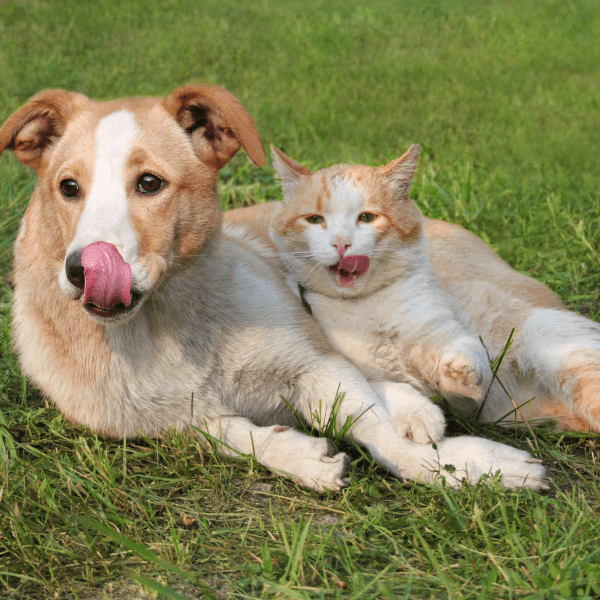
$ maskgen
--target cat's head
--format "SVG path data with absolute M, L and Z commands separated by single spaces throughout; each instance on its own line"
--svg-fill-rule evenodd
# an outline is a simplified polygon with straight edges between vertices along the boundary
M 422 216 L 420 210 L 408 196 L 421 149 L 419 145 L 413 144 L 404 155 L 388 164 L 380 167 L 337 165 L 314 172 L 301 165 L 273 147 L 273 163 L 281 179 L 285 199 L 277 208 L 271 221 L 270 234 L 288 268 L 306 288 L 333 297 L 354 297 L 367 295 L 388 285 L 403 275 L 416 256 L 422 253 Z

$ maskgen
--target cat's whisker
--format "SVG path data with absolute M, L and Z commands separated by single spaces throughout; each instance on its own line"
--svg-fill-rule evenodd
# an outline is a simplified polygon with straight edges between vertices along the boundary
M 287 258 L 283 260 L 285 261 L 289 268 L 297 269 L 301 269 L 307 265 L 312 263 L 312 261 L 305 261 L 288 257 Z
M 314 260 L 314 256 L 312 252 L 308 251 L 298 251 L 294 252 L 287 252 L 279 253 L 283 256 L 297 258 L 310 260 Z
M 323 265 L 315 264 L 310 270 L 303 278 L 301 283 L 304 284 L 306 284 L 310 276 L 313 272 L 316 269 L 321 266 Z
M 310 252 L 294 253 L 289 253 L 285 252 L 280 254 L 284 260 L 286 260 L 290 265 L 293 264 L 303 266 L 307 263 L 311 263 L 315 262 L 314 256 Z

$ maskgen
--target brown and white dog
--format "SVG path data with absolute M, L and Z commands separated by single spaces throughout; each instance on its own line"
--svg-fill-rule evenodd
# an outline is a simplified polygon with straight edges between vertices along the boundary
M 12 115 L 0 130 L 0 153 L 9 147 L 23 163 L 37 169 L 38 182 L 15 243 L 13 338 L 24 371 L 69 419 L 109 436 L 153 435 L 194 426 L 213 439 L 225 454 L 254 454 L 260 463 L 311 488 L 336 490 L 347 483 L 348 459 L 327 440 L 310 437 L 293 429 L 294 415 L 282 397 L 308 422 L 318 410 L 324 424 L 331 413 L 339 385 L 346 394 L 337 416 L 338 425 L 354 420 L 348 436 L 368 449 L 379 463 L 399 477 L 432 482 L 443 475 L 452 486 L 500 470 L 504 486 L 544 488 L 544 467 L 524 451 L 475 437 L 441 438 L 444 424 L 425 422 L 410 405 L 402 418 L 402 394 L 392 386 L 372 387 L 352 364 L 331 350 L 316 322 L 308 316 L 282 280 L 276 257 L 258 242 L 223 231 L 216 188 L 218 170 L 242 147 L 256 165 L 266 162 L 261 141 L 250 116 L 227 90 L 210 86 L 189 86 L 177 89 L 164 99 L 142 98 L 97 102 L 83 95 L 60 90 L 43 91 Z M 408 439 L 439 439 L 437 448 Z M 386 407 L 393 405 L 396 416 L 393 421 Z M 451 463 L 457 469 L 451 473 L 442 467 Z

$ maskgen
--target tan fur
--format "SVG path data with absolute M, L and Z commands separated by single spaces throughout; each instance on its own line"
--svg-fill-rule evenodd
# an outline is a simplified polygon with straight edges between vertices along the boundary
M 403 156 L 382 167 L 337 165 L 313 174 L 305 171 L 280 151 L 274 150 L 285 193 L 285 199 L 272 216 L 270 232 L 294 281 L 288 280 L 292 289 L 300 283 L 309 294 L 316 293 L 318 305 L 314 313 L 335 348 L 350 358 L 370 380 L 382 378 L 410 385 L 426 393 L 436 392 L 478 400 L 482 399 L 492 376 L 487 357 L 480 341 L 465 330 L 452 313 L 424 256 L 421 213 L 408 195 L 420 152 L 419 145 L 413 145 Z M 335 266 L 345 254 L 352 256 L 366 255 L 369 260 L 368 268 L 352 279 Z M 323 196 L 323 190 L 327 191 L 327 202 L 319 202 Z
M 24 218 L 15 252 L 15 301 L 14 308 L 15 344 L 25 370 L 49 397 L 54 399 L 68 419 L 91 426 L 103 433 L 118 436 L 124 433 L 117 426 L 106 424 L 106 406 L 83 399 L 101 395 L 111 364 L 109 344 L 104 327 L 91 321 L 80 308 L 57 288 L 56 276 L 62 266 L 66 250 L 84 206 L 82 202 L 62 198 L 56 184 L 64 178 L 76 179 L 85 193 L 91 182 L 95 142 L 93 133 L 99 121 L 105 116 L 122 109 L 130 110 L 146 125 L 141 143 L 144 149 L 134 153 L 128 163 L 133 172 L 153 171 L 171 182 L 171 192 L 179 195 L 178 202 L 137 201 L 131 203 L 130 218 L 139 234 L 141 259 L 148 267 L 150 279 L 155 286 L 166 274 L 165 255 L 172 258 L 171 276 L 190 263 L 218 228 L 221 213 L 215 200 L 216 170 L 196 161 L 192 153 L 180 145 L 181 131 L 172 115 L 174 98 L 121 100 L 99 103 L 82 95 L 58 90 L 50 90 L 39 94 L 7 121 L 0 131 L 0 150 L 13 147 L 20 160 L 37 168 L 39 181 Z M 238 135 L 251 149 L 253 160 L 264 161 L 264 154 L 255 142 L 246 143 L 248 135 L 243 131 Z M 220 91 L 209 87 L 210 97 L 205 103 L 214 103 Z M 227 141 L 226 152 L 235 153 L 240 144 Z M 247 116 L 243 128 L 252 123 Z M 190 94 L 193 88 L 184 88 Z
M 224 215 L 225 222 L 236 225 L 243 225 L 246 230 L 253 236 L 257 238 L 275 250 L 276 248 L 269 235 L 269 226 L 271 218 L 277 206 L 277 202 L 269 202 L 265 203 L 228 211 Z
M 425 223 L 425 230 L 428 254 L 438 278 L 456 281 L 465 281 L 467 285 L 476 280 L 490 283 L 514 297 L 539 307 L 565 309 L 563 303 L 547 286 L 514 270 L 484 242 L 472 233 L 457 225 L 438 220 L 426 218 Z
M 307 217 L 330 209 L 333 204 L 331 186 L 339 179 L 358 189 L 366 191 L 363 201 L 363 211 L 375 211 L 379 216 L 374 226 L 379 232 L 380 238 L 389 238 L 389 243 L 393 244 L 400 240 L 405 247 L 410 247 L 419 243 L 422 231 L 422 214 L 408 196 L 410 181 L 402 181 L 402 175 L 392 175 L 397 171 L 415 169 L 420 148 L 416 145 L 400 159 L 382 168 L 344 165 L 335 165 L 312 176 L 312 172 L 272 146 L 274 154 L 278 161 L 284 191 L 289 201 L 284 204 L 277 204 L 271 220 L 271 228 L 289 240 L 290 246 L 299 251 L 306 251 L 306 243 L 303 239 L 311 225 L 307 222 Z M 401 261 L 387 261 L 385 267 L 378 269 L 375 282 L 371 281 L 371 286 L 382 287 L 406 267 Z M 319 281 L 320 271 L 307 266 L 301 277 L 310 276 L 310 288 L 319 291 L 326 282 Z M 377 193 L 369 194 L 370 189 L 377 190 Z M 320 202 L 321 209 L 317 209 L 316 202 Z M 340 237 L 335 243 L 344 243 Z
M 559 425 L 560 430 L 567 431 L 571 431 L 594 432 L 594 427 L 592 421 L 574 411 L 572 407 L 568 406 L 563 402 L 550 399 L 545 399 L 542 406 L 537 409 L 529 410 L 526 408 L 522 409 L 523 415 L 533 424 L 546 422 L 549 418 L 554 421 Z
M 572 407 L 583 419 L 588 418 L 588 428 L 593 429 L 593 424 L 600 422 L 600 403 L 598 399 L 600 395 L 600 353 L 590 350 L 580 350 L 571 353 L 566 362 L 566 368 L 557 374 L 557 378 L 561 386 L 571 386 Z
M 458 225 L 425 217 L 423 222 L 428 254 L 437 276 L 440 280 L 447 279 L 469 282 L 473 280 L 479 280 L 491 283 L 515 297 L 534 304 L 539 307 L 565 309 L 559 298 L 545 285 L 514 270 L 496 253 L 478 237 Z M 270 222 L 279 204 L 276 200 L 264 203 L 228 211 L 224 215 L 224 221 L 247 226 L 256 236 L 274 248 L 276 247 L 268 234 Z

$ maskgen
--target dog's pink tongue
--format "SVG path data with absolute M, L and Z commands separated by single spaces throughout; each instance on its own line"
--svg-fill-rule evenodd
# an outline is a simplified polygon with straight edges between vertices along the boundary
M 100 241 L 89 245 L 82 251 L 81 260 L 84 271 L 85 284 L 84 293 L 84 304 L 91 303 L 103 309 L 108 309 L 120 303 L 129 306 L 131 301 L 131 290 L 132 278 L 130 265 L 124 261 L 115 246 L 106 242 Z
M 352 286 L 357 276 L 363 275 L 369 269 L 369 260 L 368 256 L 362 255 L 357 255 L 353 256 L 348 256 L 343 258 L 337 266 L 337 270 L 348 272 L 350 276 L 341 275 L 341 286 L 348 287 Z

